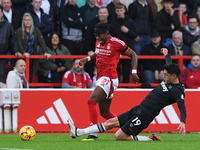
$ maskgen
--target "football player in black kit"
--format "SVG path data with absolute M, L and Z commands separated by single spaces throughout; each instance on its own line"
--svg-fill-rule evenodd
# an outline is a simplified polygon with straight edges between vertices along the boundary
M 148 137 L 146 136 L 139 136 L 138 134 L 147 127 L 165 106 L 170 105 L 177 102 L 181 117 L 180 124 L 178 127 L 180 133 L 185 135 L 186 131 L 185 125 L 186 119 L 186 109 L 184 101 L 185 94 L 185 90 L 183 85 L 179 81 L 180 67 L 176 64 L 172 63 L 171 58 L 166 47 L 161 50 L 165 57 L 166 63 L 164 67 L 164 81 L 161 82 L 161 84 L 154 88 L 139 105 L 134 107 L 130 110 L 116 117 L 110 119 L 103 123 L 99 123 L 95 125 L 82 129 L 77 128 L 73 123 L 71 119 L 68 119 L 68 124 L 72 138 L 75 138 L 79 136 L 91 133 L 98 133 L 104 132 L 116 127 L 121 127 L 115 134 L 116 140 L 124 140 L 129 141 L 127 140 L 140 141 L 157 141 L 155 140 L 161 141 L 161 138 L 156 135 L 155 133 Z

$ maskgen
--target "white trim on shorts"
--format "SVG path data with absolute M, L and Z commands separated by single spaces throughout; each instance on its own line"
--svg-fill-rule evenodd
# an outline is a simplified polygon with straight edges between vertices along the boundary
M 97 83 L 97 86 L 101 87 L 103 89 L 107 96 L 107 97 L 105 98 L 110 99 L 113 97 L 114 92 L 117 88 L 119 83 L 118 78 L 114 79 L 110 79 L 109 77 L 103 76 L 102 77 L 98 79 L 96 83 Z M 111 84 L 113 87 L 114 89 L 112 93 L 110 93 L 110 90 L 111 86 L 110 88 Z M 112 84 L 111 83 L 112 81 Z

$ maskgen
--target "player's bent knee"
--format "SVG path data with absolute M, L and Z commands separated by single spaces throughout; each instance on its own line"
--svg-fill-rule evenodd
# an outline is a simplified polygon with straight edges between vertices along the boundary
M 115 135 L 115 137 L 116 141 L 120 141 L 123 140 L 123 139 L 120 134 L 116 132 Z
M 120 128 L 115 134 L 115 139 L 118 141 L 127 140 L 125 139 L 129 136 L 127 135 L 126 135 Z
M 119 127 L 119 123 L 117 119 L 117 117 L 113 117 L 115 118 L 108 119 L 105 123 L 104 121 L 104 125 L 107 131 L 108 130 L 109 130 L 115 127 Z

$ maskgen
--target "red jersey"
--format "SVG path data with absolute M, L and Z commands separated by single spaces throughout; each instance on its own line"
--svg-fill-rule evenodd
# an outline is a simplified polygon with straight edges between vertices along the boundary
M 119 59 L 121 53 L 126 54 L 131 49 L 126 45 L 127 44 L 118 38 L 110 36 L 108 40 L 107 40 L 103 46 L 100 44 L 98 40 L 96 40 L 96 46 L 95 50 L 96 56 L 97 77 L 98 79 L 103 76 L 110 77 L 108 78 L 114 79 L 118 78 L 116 69 Z
M 87 88 L 87 84 L 92 83 L 92 81 L 88 73 L 84 72 L 83 74 L 75 74 L 75 73 L 71 71 L 67 71 L 64 75 L 62 81 L 62 82 L 66 82 L 70 85 L 78 88 Z
M 184 13 L 183 15 L 182 13 L 182 22 L 183 26 L 185 24 L 187 24 L 187 18 Z M 178 11 L 178 15 L 180 18 L 180 13 Z
M 179 77 L 181 81 L 185 86 L 187 88 L 196 88 L 200 87 L 200 69 L 197 70 L 199 71 L 196 71 L 192 68 L 193 69 L 187 68 L 185 69 L 181 72 L 181 73 Z

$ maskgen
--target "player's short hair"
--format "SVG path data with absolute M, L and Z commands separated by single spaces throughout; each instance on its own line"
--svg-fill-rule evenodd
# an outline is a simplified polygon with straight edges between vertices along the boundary
M 180 72 L 180 67 L 176 64 L 174 63 L 169 64 L 167 66 L 167 63 L 164 67 L 164 68 L 170 75 L 174 74 L 178 77 L 179 76 L 181 71 Z
M 120 2 L 115 5 L 115 9 L 120 9 L 124 8 L 125 10 L 125 6 L 121 3 Z
M 102 34 L 107 32 L 107 30 L 108 32 L 110 28 L 109 24 L 100 22 L 96 24 L 94 30 L 94 34 Z
M 196 18 L 198 23 L 199 20 L 198 17 L 196 14 L 192 14 L 188 16 L 187 21 L 190 22 L 188 21 L 192 18 Z
M 0 5 L 0 9 L 3 14 L 3 9 L 2 5 Z

